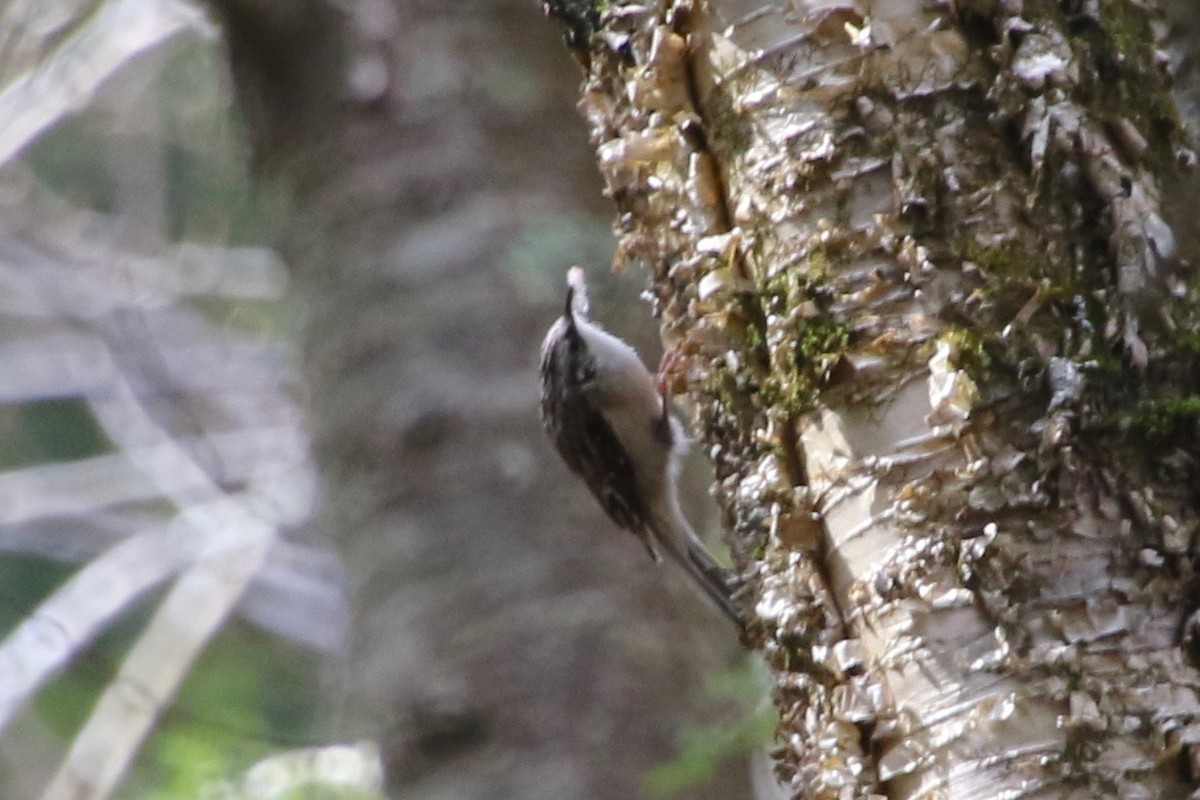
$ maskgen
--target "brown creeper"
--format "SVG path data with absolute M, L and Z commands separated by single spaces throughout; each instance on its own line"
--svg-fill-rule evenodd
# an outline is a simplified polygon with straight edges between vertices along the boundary
M 654 378 L 630 346 L 589 320 L 584 270 L 575 266 L 569 272 L 564 314 L 553 323 L 542 345 L 540 365 L 542 422 L 567 467 L 582 478 L 613 522 L 637 535 L 657 563 L 662 552 L 679 564 L 706 595 L 741 628 L 741 622 L 731 599 L 731 576 L 704 547 L 681 512 L 676 489 L 681 457 L 688 443 L 680 424 L 669 412 L 667 398 L 659 392 Z

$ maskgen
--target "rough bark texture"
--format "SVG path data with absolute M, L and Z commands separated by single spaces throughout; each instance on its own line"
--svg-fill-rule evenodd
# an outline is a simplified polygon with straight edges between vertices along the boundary
M 1195 69 L 1158 51 L 1163 30 L 1152 4 L 1131 0 L 926 3 L 890 0 L 774 4 L 661 0 L 643 4 L 549 4 L 565 22 L 589 76 L 581 102 L 622 231 L 621 257 L 653 271 L 665 339 L 677 353 L 676 389 L 689 395 L 716 467 L 759 648 L 773 667 L 781 713 L 779 773 L 797 797 L 1184 797 L 1197 786 L 1200 676 L 1185 645 L 1196 595 L 1198 367 L 1194 235 L 1176 235 L 1162 207 L 1167 178 L 1191 171 L 1195 158 L 1167 74 Z
M 392 795 L 407 798 L 627 798 L 637 796 L 647 771 L 673 758 L 679 731 L 703 701 L 701 677 L 724 660 L 733 638 L 708 609 L 666 602 L 662 579 L 634 540 L 615 531 L 552 455 L 537 424 L 536 348 L 561 301 L 531 309 L 498 265 L 508 239 L 540 213 L 578 203 L 579 186 L 594 182 L 588 163 L 571 160 L 584 146 L 571 100 L 576 77 L 535 3 L 365 2 L 345 16 L 328 3 L 214 1 L 228 38 L 235 81 L 251 129 L 260 168 L 283 194 L 281 245 L 307 309 L 305 354 L 316 454 L 325 482 L 324 510 L 318 524 L 338 542 L 352 578 L 357 617 L 345 678 L 351 684 L 342 735 L 381 737 Z M 697 796 L 746 797 L 744 772 L 733 767 Z

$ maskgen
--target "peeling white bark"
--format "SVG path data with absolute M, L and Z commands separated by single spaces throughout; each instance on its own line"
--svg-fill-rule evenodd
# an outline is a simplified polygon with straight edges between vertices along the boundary
M 1148 4 L 849 2 L 664 2 L 607 7 L 587 55 L 589 77 L 582 100 L 624 236 L 621 253 L 652 268 L 667 341 L 681 357 L 675 385 L 696 400 L 752 596 L 760 649 L 775 669 L 782 721 L 778 768 L 798 798 L 1182 797 L 1196 781 L 1193 726 L 1200 676 L 1181 648 L 1196 528 L 1196 422 L 1171 401 L 1196 392 L 1187 337 L 1197 331 L 1195 280 L 1177 267 L 1176 236 L 1161 208 L 1163 175 L 1193 159 L 1169 95 Z M 1146 436 L 1163 409 L 1184 438 Z

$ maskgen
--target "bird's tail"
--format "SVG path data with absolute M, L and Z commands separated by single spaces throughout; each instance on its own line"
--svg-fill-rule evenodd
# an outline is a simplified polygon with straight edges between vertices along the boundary
M 701 592 L 743 632 L 745 627 L 732 599 L 734 584 L 733 573 L 718 562 L 706 548 L 680 514 L 675 519 L 657 527 L 656 544 L 674 561 L 681 566 Z
M 732 600 L 733 584 L 733 573 L 719 564 L 702 544 L 689 542 L 686 549 L 685 569 L 710 600 L 741 630 L 744 624 Z

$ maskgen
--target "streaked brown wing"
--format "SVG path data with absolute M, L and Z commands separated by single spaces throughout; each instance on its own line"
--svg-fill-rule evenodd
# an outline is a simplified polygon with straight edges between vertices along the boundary
M 648 508 L 638 489 L 632 464 L 605 417 L 591 405 L 582 391 L 568 387 L 564 378 L 574 366 L 569 344 L 565 342 L 558 348 L 552 348 L 542 356 L 542 396 L 541 401 L 543 422 L 557 450 L 569 468 L 582 478 L 610 518 L 620 526 L 635 533 L 656 560 L 657 555 L 651 546 L 648 531 Z

